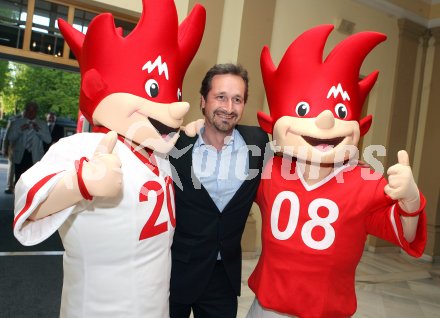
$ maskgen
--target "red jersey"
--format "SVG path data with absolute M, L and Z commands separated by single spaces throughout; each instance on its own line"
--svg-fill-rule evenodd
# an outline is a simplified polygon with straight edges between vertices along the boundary
M 412 256 L 420 256 L 423 252 L 426 241 L 426 213 L 420 213 L 416 239 L 410 244 L 404 238 L 399 212 L 399 205 L 384 193 L 385 179 L 368 168 L 356 166 L 345 166 L 340 168 L 319 183 L 309 186 L 304 180 L 301 173 L 296 169 L 297 163 L 279 157 L 275 157 L 265 168 L 256 198 L 262 214 L 262 253 L 256 267 L 249 280 L 249 285 L 263 307 L 303 318 L 344 317 L 353 315 L 356 310 L 355 281 L 355 271 L 363 252 L 367 235 L 372 234 L 399 246 Z M 425 200 L 421 194 L 421 210 L 425 205 Z

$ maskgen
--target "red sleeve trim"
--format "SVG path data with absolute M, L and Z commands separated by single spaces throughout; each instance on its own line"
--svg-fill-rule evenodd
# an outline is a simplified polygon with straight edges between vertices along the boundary
M 420 193 L 420 200 L 421 198 L 420 208 L 417 212 L 419 217 L 418 224 L 414 241 L 410 243 L 405 240 L 402 227 L 401 222 L 398 222 L 398 236 L 401 242 L 401 246 L 405 251 L 405 252 L 414 257 L 420 257 L 423 253 L 426 246 L 427 238 L 427 224 L 426 213 L 424 213 L 424 209 L 426 202 L 426 200 L 422 193 Z M 394 214 L 397 219 L 400 215 L 397 209 L 401 210 L 397 202 L 395 205 Z
M 55 173 L 45 177 L 38 182 L 29 190 L 26 198 L 26 202 L 22 210 L 17 214 L 15 218 L 14 217 L 13 228 L 14 228 L 18 220 L 22 215 L 28 211 L 30 207 L 37 192 L 51 179 L 56 175 L 59 173 Z
M 403 210 L 400 206 L 400 204 L 396 203 L 396 212 L 400 215 L 406 217 L 415 217 L 422 213 L 424 211 L 426 204 L 426 200 L 422 193 L 420 192 L 419 191 L 420 201 L 420 206 L 418 210 L 414 212 L 410 213 L 407 212 Z
M 77 174 L 77 180 L 79 189 L 81 194 L 84 199 L 88 200 L 92 200 L 93 198 L 88 191 L 83 179 L 82 174 L 83 167 L 84 161 L 86 162 L 90 161 L 86 157 L 82 157 L 79 161 L 75 161 L 75 165 Z

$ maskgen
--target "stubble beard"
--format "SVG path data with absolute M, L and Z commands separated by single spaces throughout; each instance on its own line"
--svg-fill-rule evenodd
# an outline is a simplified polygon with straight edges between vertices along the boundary
M 229 113 L 223 112 L 225 111 L 220 111 L 216 110 L 209 119 L 210 122 L 215 129 L 220 132 L 225 133 L 230 133 L 234 129 L 236 125 L 238 120 L 238 116 L 235 112 Z M 232 118 L 228 120 L 218 116 L 219 114 L 230 115 L 234 116 Z

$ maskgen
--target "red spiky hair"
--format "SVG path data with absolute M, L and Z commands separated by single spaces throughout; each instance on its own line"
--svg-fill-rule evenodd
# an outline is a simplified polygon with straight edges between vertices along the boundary
M 114 93 L 128 93 L 161 103 L 168 103 L 178 101 L 178 91 L 182 86 L 184 75 L 200 44 L 204 30 L 206 16 L 205 9 L 200 5 L 196 5 L 189 16 L 179 26 L 176 8 L 173 0 L 142 0 L 143 10 L 140 20 L 134 30 L 124 38 L 120 29 L 116 29 L 112 15 L 108 13 L 101 14 L 95 17 L 90 24 L 86 35 L 78 31 L 61 19 L 58 20 L 60 30 L 77 59 L 80 67 L 81 76 L 80 109 L 89 122 L 93 122 L 92 116 L 95 109 L 103 98 Z M 153 98 L 146 93 L 145 85 L 147 80 L 152 78 L 156 80 L 160 88 L 159 94 Z
M 273 64 L 268 47 L 263 48 L 260 61 L 263 79 L 270 111 L 270 116 L 261 112 L 257 113 L 260 125 L 267 133 L 272 133 L 273 126 L 280 117 L 287 116 L 297 117 L 295 110 L 297 103 L 304 101 L 310 105 L 310 112 L 304 117 L 316 117 L 323 111 L 328 109 L 335 115 L 335 105 L 342 102 L 348 109 L 348 115 L 344 120 L 359 120 L 364 101 L 374 84 L 378 76 L 378 71 L 374 71 L 363 79 L 359 80 L 360 69 L 363 61 L 369 52 L 377 45 L 386 39 L 386 35 L 375 32 L 361 32 L 347 38 L 338 44 L 323 62 L 323 51 L 327 38 L 333 29 L 333 25 L 321 25 L 305 32 L 301 35 L 290 45 L 277 68 Z M 372 117 L 368 116 L 360 121 L 361 135 L 367 132 L 371 124 Z

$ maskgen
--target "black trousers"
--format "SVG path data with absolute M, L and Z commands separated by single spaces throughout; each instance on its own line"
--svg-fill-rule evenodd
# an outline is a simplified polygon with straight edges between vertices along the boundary
M 233 290 L 221 261 L 217 261 L 216 265 L 208 285 L 201 297 L 191 304 L 183 304 L 170 301 L 170 318 L 189 318 L 192 309 L 194 318 L 236 318 L 237 314 L 238 302 L 236 294 Z
M 33 166 L 33 164 L 32 153 L 27 150 L 25 150 L 23 156 L 23 157 L 20 163 L 14 165 L 15 173 L 15 184 L 17 183 L 21 175 L 31 167 Z

